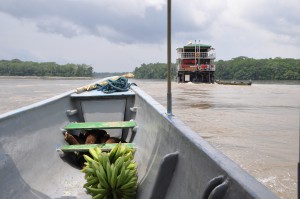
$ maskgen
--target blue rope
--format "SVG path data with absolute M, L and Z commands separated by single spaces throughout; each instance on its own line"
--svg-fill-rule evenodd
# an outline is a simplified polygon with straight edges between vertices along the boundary
M 114 80 L 108 80 L 108 84 L 104 86 L 102 86 L 98 84 L 97 85 L 98 90 L 99 90 L 105 93 L 121 92 L 128 91 L 131 85 L 125 77 L 122 76 L 117 79 L 118 80 L 112 81 Z

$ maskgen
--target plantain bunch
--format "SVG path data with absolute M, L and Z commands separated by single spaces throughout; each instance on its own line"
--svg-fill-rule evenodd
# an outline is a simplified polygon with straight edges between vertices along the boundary
M 85 162 L 85 166 L 82 170 L 83 173 L 85 173 L 85 178 L 87 182 L 83 185 L 87 193 L 93 196 L 92 199 L 130 199 L 135 197 L 137 188 L 137 171 L 136 164 L 133 160 L 134 156 L 133 157 L 134 150 L 122 145 L 119 142 L 111 151 L 110 153 L 103 153 L 99 147 L 88 149 L 92 157 L 84 155 Z

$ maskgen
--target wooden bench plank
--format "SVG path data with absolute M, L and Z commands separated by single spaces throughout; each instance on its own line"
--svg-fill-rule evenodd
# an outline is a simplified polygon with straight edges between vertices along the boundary
M 117 145 L 117 143 L 112 143 L 108 144 L 91 144 L 73 145 L 64 145 L 58 149 L 64 152 L 86 152 L 91 148 L 100 147 L 103 152 L 109 152 L 111 149 Z M 135 149 L 136 149 L 135 145 L 132 143 L 122 143 L 122 145 L 124 145 L 130 148 Z
M 75 123 L 70 123 L 63 129 L 67 130 L 84 129 L 88 130 L 89 129 L 110 129 L 127 128 L 133 128 L 136 126 L 136 122 L 134 121 L 119 121 L 117 122 L 93 122 Z

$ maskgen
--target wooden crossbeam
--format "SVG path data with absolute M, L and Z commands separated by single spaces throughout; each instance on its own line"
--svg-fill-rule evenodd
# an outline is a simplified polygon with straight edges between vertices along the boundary
M 112 129 L 129 128 L 133 128 L 136 126 L 136 122 L 134 121 L 119 121 L 115 122 L 88 122 L 80 123 L 82 122 L 74 123 L 70 123 L 66 126 L 63 128 L 66 130 L 85 129 L 83 130 L 94 129 Z
M 108 144 L 91 144 L 73 145 L 64 145 L 58 149 L 61 151 L 66 152 L 86 152 L 91 148 L 100 147 L 103 152 L 108 152 L 114 147 L 118 144 L 116 143 L 112 143 Z M 122 143 L 122 145 L 124 145 L 128 147 L 129 148 L 136 149 L 135 145 L 132 143 Z

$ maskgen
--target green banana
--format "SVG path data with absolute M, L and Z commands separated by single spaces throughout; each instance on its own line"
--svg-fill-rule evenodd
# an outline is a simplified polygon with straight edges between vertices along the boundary
M 127 153 L 131 152 L 134 156 L 135 150 L 136 149 L 132 148 L 126 147 L 126 153 Z
M 111 165 L 112 161 L 111 163 L 109 156 L 109 153 L 106 153 L 105 155 L 106 161 L 110 163 Z
M 118 195 L 114 190 L 113 193 L 113 199 L 119 199 Z
M 125 168 L 126 170 L 127 168 L 127 167 L 133 162 L 129 160 L 128 161 L 124 161 L 123 165 Z
M 134 199 L 136 197 L 131 197 L 123 196 L 123 199 Z
M 99 158 L 100 154 L 101 156 L 102 151 L 100 147 L 95 147 L 95 150 Z
M 112 174 L 110 184 L 112 189 L 115 189 L 116 186 L 117 176 L 116 168 L 114 164 L 112 164 L 111 167 Z
M 132 152 L 129 152 L 125 154 L 124 158 L 124 162 L 127 162 L 129 160 L 133 160 L 134 156 L 133 156 Z
M 87 184 L 86 182 L 83 187 L 85 187 L 85 188 L 90 186 L 98 182 L 98 179 L 96 178 L 94 178 L 92 179 L 88 181 L 87 180 Z
M 95 178 L 95 176 L 91 175 L 87 176 L 89 175 L 85 175 L 85 179 L 88 181 L 92 179 L 93 178 Z
M 106 167 L 106 171 L 108 182 L 112 181 L 111 180 L 112 173 L 111 166 L 109 162 L 107 162 Z
M 130 197 L 128 198 L 135 196 L 136 195 L 136 191 L 129 191 L 131 192 L 126 191 L 122 191 L 121 194 L 126 197 Z
M 137 185 L 137 177 L 133 176 L 135 177 L 130 177 L 130 178 L 125 180 L 120 188 L 124 185 L 127 184 L 132 183 L 130 182 L 135 182 Z
M 87 163 L 88 162 L 89 163 L 94 162 L 94 159 L 93 159 L 87 155 L 84 154 L 83 156 Z
M 114 163 L 121 155 L 121 143 L 118 143 L 117 147 L 118 147 L 113 159 L 111 162 L 112 163 Z
M 127 167 L 127 169 L 132 170 L 136 169 L 136 163 L 135 162 L 131 162 Z
M 116 171 L 117 175 L 120 173 L 122 166 L 124 163 L 124 157 L 123 156 L 119 158 L 118 159 L 115 163 Z
M 119 192 L 126 195 L 136 194 L 136 189 L 135 188 L 137 187 L 132 187 L 132 188 L 121 191 Z
M 89 167 L 84 167 L 81 171 L 87 175 L 95 175 L 96 174 L 94 169 L 93 169 Z
M 98 194 L 94 196 L 93 195 L 92 199 L 103 199 L 103 194 Z
M 103 177 L 103 175 L 102 177 L 98 170 L 96 172 L 98 180 L 99 180 L 99 184 L 102 185 L 100 186 L 106 189 L 109 189 L 109 186 L 107 182 Z
M 111 163 L 114 159 L 114 157 L 120 145 L 120 143 L 119 143 L 110 151 L 109 156 L 110 161 Z
M 118 177 L 117 178 L 117 182 L 116 186 L 117 188 L 121 186 L 119 185 L 122 185 L 124 180 L 125 180 L 125 168 L 126 167 L 122 166 L 121 171 Z
M 123 181 L 122 185 L 125 184 L 127 184 L 131 179 L 136 178 L 138 178 L 136 176 L 136 172 L 131 170 L 126 170 L 125 173 L 124 181 Z
M 125 148 L 128 148 L 123 145 L 121 145 L 120 154 L 120 156 L 122 156 L 126 153 L 127 149 Z
M 106 170 L 106 166 L 108 162 L 110 164 L 109 158 L 107 153 L 103 153 L 102 156 L 102 165 L 105 170 Z
M 87 182 L 84 185 L 88 194 L 92 195 L 92 198 L 99 199 L 106 198 L 108 199 L 131 198 L 131 199 L 135 197 L 137 189 L 137 173 L 136 164 L 133 160 L 135 151 L 127 147 L 120 142 L 108 153 L 103 153 L 99 147 L 89 149 L 91 156 L 84 155 L 84 159 L 86 160 L 84 169 L 80 170 L 85 174 L 85 178 Z
M 92 164 L 91 168 L 95 171 L 100 170 L 100 166 L 99 163 L 95 162 L 92 162 Z
M 99 158 L 99 157 L 95 149 L 96 148 L 90 148 L 89 151 L 90 155 L 91 154 L 95 161 L 96 159 L 98 162 Z
M 100 194 L 104 195 L 107 191 L 106 189 L 96 188 L 89 187 L 85 188 L 88 190 L 93 194 L 98 195 L 96 194 Z
M 120 190 L 125 190 L 136 186 L 137 182 L 135 181 L 130 181 L 129 183 L 125 184 L 120 187 Z
M 101 186 L 102 186 L 107 189 L 110 187 L 109 184 L 109 183 L 106 176 L 105 172 L 102 166 L 103 165 L 100 165 L 100 169 L 96 171 L 97 177 L 98 177 L 100 182 L 101 182 Z

